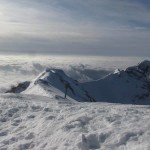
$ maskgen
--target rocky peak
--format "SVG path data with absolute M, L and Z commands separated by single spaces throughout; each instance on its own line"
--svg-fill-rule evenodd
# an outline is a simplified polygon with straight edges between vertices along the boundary
M 144 78 L 149 79 L 150 75 L 150 61 L 144 60 L 146 61 L 144 61 L 139 64 L 135 66 L 128 67 L 125 71 L 125 72 L 138 78 Z

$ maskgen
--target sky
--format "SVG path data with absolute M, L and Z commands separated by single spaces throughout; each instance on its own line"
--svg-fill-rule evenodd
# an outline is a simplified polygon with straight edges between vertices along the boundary
M 16 53 L 20 54 L 24 53 L 33 54 L 70 54 L 97 55 L 120 56 L 150 56 L 150 0 L 77 0 L 8 0 L 0 0 L 0 53 Z

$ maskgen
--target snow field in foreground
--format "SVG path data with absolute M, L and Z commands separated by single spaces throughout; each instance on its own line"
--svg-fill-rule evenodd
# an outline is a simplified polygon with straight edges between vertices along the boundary
M 72 102 L 59 96 L 54 96 L 50 98 L 42 96 L 38 96 L 18 94 L 19 95 L 11 94 L 0 95 L 0 150 L 24 150 L 28 149 L 45 150 L 79 150 L 77 149 L 84 150 L 134 150 L 150 150 L 150 106 L 139 106 L 114 104 L 102 103 L 82 103 Z

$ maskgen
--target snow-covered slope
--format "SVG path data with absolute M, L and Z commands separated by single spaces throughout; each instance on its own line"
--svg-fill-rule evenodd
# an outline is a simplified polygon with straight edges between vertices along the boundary
M 31 95 L 17 94 L 5 94 L 0 96 L 0 150 L 43 150 L 150 150 L 150 141 L 149 143 L 150 135 L 150 110 L 149 106 L 125 105 L 120 105 L 105 103 L 86 103 L 70 102 L 70 100 L 66 99 L 56 96 L 50 98 L 48 97 Z
M 118 103 L 122 103 L 143 104 L 150 104 L 150 61 L 143 61 L 143 62 L 136 66 L 130 67 L 125 70 L 119 71 L 121 70 L 117 70 L 112 74 L 110 74 L 102 79 L 96 81 L 83 83 L 82 85 L 88 92 L 96 101 L 102 101 Z
M 94 100 L 89 94 L 88 96 L 88 92 L 82 88 L 82 86 L 75 80 L 74 80 L 66 75 L 62 70 L 56 69 L 51 69 L 47 68 L 44 72 L 39 75 L 30 85 L 23 93 L 28 94 L 36 94 L 40 95 L 49 96 L 51 97 L 53 95 L 58 94 L 64 97 L 65 97 L 65 93 L 71 98 L 77 101 L 85 102 L 85 101 L 89 102 L 93 102 Z
M 66 94 L 70 100 L 74 100 L 82 102 L 109 102 L 113 103 L 134 104 L 150 104 L 150 61 L 144 61 L 139 64 L 135 66 L 130 67 L 125 70 L 116 70 L 114 73 L 110 74 L 99 80 L 89 82 L 79 83 L 78 81 L 74 80 L 70 77 L 67 76 L 62 70 L 58 69 L 52 69 L 48 68 L 43 72 L 34 80 L 31 82 L 29 87 L 27 86 L 22 86 L 24 87 L 28 87 L 22 93 L 26 94 L 30 94 L 47 96 L 51 97 L 54 95 L 61 95 L 61 97 L 65 97 L 65 92 Z M 20 88 L 19 84 L 17 88 L 14 88 L 18 90 Z M 14 91 L 14 89 L 12 90 L 8 90 L 10 91 Z

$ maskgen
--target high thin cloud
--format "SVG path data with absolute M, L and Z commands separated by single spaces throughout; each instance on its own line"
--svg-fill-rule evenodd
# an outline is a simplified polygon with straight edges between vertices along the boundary
M 95 55 L 99 54 L 104 55 L 150 55 L 149 49 L 150 45 L 149 38 L 150 40 L 150 2 L 147 0 L 139 1 L 141 0 L 128 0 L 124 1 L 118 0 L 107 0 L 103 1 L 97 0 L 52 0 L 5 0 L 1 0 L 0 5 L 0 52 L 2 53 L 6 52 L 11 53 L 46 53 L 69 54 L 91 54 Z

